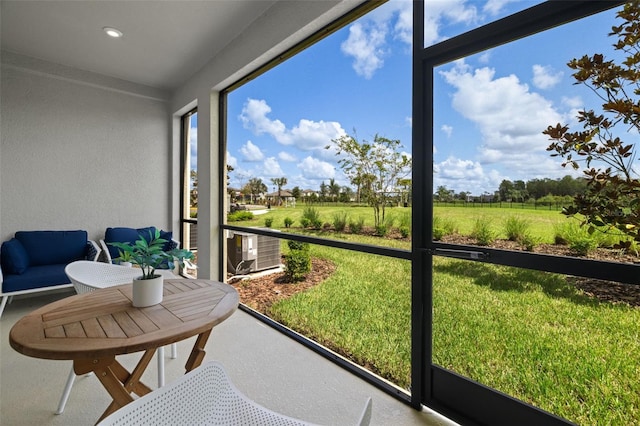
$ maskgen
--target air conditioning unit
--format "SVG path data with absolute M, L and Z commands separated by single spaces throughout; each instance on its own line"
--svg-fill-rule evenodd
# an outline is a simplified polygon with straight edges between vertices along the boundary
M 228 272 L 237 275 L 251 273 L 273 268 L 280 266 L 280 239 L 273 237 L 253 234 L 244 232 L 232 231 L 228 231 L 227 244 L 227 261 Z

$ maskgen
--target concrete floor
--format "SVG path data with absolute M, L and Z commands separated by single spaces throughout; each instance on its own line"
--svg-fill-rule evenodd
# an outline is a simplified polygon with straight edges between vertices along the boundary
M 372 425 L 456 425 L 449 420 L 430 410 L 416 411 L 393 398 L 241 311 L 237 311 L 228 319 L 214 329 L 207 345 L 206 360 L 216 360 L 222 363 L 235 385 L 250 398 L 270 409 L 297 418 L 324 425 L 349 425 L 357 422 L 367 397 L 371 396 L 373 400 Z M 71 366 L 71 361 L 55 361 L 32 358 L 17 353 L 9 345 L 9 333 L 13 324 L 26 313 L 47 303 L 72 295 L 72 290 L 36 296 L 17 298 L 6 308 L 0 323 L 2 344 L 0 354 L 0 426 L 25 425 L 93 425 L 110 402 L 108 395 L 94 376 L 77 377 L 64 414 L 54 414 Z M 166 382 L 170 382 L 184 373 L 184 363 L 193 344 L 193 339 L 178 343 L 178 359 L 170 359 L 168 347 L 165 351 Z M 143 381 L 154 388 L 157 382 L 156 363 L 154 359 L 145 373 Z M 119 357 L 124 366 L 131 370 L 139 358 L 137 354 Z

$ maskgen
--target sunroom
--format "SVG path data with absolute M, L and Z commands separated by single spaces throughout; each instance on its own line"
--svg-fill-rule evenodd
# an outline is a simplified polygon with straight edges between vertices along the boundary
M 0 235 L 5 242 L 20 230 L 87 230 L 91 239 L 100 240 L 109 226 L 169 228 L 188 248 L 197 249 L 197 277 L 222 281 L 229 277 L 228 235 L 245 232 L 280 240 L 284 253 L 287 240 L 311 244 L 313 252 L 341 259 L 365 259 L 363 270 L 340 279 L 355 283 L 344 306 L 324 306 L 319 322 L 332 323 L 328 335 L 281 323 L 281 318 L 244 305 L 211 336 L 210 355 L 226 361 L 242 389 L 265 404 L 289 411 L 289 415 L 320 423 L 352 423 L 365 394 L 374 394 L 374 424 L 562 424 L 640 420 L 637 388 L 627 381 L 615 382 L 612 377 L 640 369 L 637 354 L 617 369 L 584 374 L 571 361 L 558 370 L 553 360 L 530 358 L 525 354 L 561 350 L 547 339 L 563 339 L 577 330 L 565 324 L 560 312 L 589 304 L 559 285 L 566 275 L 636 285 L 633 264 L 438 240 L 434 236 L 438 189 L 459 184 L 474 189 L 484 205 L 501 180 L 521 179 L 562 176 L 557 161 L 555 175 L 534 172 L 549 166 L 538 148 L 528 153 L 524 147 L 540 140 L 544 126 L 568 119 L 571 108 L 550 107 L 546 97 L 563 73 L 567 86 L 571 71 L 557 68 L 553 76 L 543 58 L 561 54 L 560 63 L 611 48 L 608 34 L 624 1 L 539 1 L 511 3 L 458 1 L 178 1 L 126 2 L 4 1 L 0 5 L 2 55 L 0 105 Z M 270 229 L 262 219 L 247 226 L 226 220 L 233 199 L 226 187 L 242 188 L 250 178 L 263 178 L 270 198 L 267 215 L 304 208 L 308 203 L 291 195 L 292 186 L 314 190 L 340 175 L 332 139 L 348 134 L 340 125 L 366 131 L 362 140 L 374 140 L 374 133 L 403 140 L 403 153 L 411 157 L 410 195 L 389 208 L 398 219 L 408 218 L 409 239 L 353 239 L 299 228 Z M 17 354 L 6 344 L 11 325 L 30 310 L 72 293 L 64 292 L 19 298 L 7 307 L 2 320 L 1 419 L 47 424 L 83 424 L 92 417 L 98 391 L 83 378 L 63 415 L 52 415 L 68 369 Z M 500 294 L 530 292 L 551 298 L 545 309 L 559 302 L 557 323 L 529 322 L 538 312 Z M 376 348 L 364 357 L 342 340 L 342 318 L 350 315 L 363 325 L 358 345 Z M 482 291 L 484 306 L 472 302 L 473 293 L 448 293 L 449 274 Z M 403 58 L 395 63 L 388 46 L 375 41 L 392 28 L 404 44 Z M 566 343 L 577 362 L 591 366 L 602 353 L 583 349 L 589 341 Z M 478 129 L 482 145 L 465 144 L 474 134 L 451 140 L 465 119 Z M 513 328 L 487 336 L 484 324 L 511 315 Z M 607 363 L 638 346 L 624 331 Z M 36 409 L 25 403 L 36 386 L 48 395 Z M 368 92 L 381 89 L 376 103 L 358 100 L 361 81 Z M 280 153 L 256 146 L 264 134 L 277 141 Z M 377 279 L 394 284 L 395 294 L 376 294 Z M 287 104 L 300 115 L 279 119 L 275 107 Z M 589 408 L 599 393 L 619 406 Z M 312 116 L 307 104 L 324 105 L 335 114 Z M 197 165 L 197 216 L 192 209 L 193 166 Z M 275 159 L 297 165 L 300 177 L 274 165 Z M 532 82 L 518 81 L 516 64 L 529 68 Z M 168 377 L 180 375 L 180 359 L 167 361 Z M 330 47 L 343 56 L 344 64 L 322 59 Z M 384 61 L 392 71 L 381 84 L 370 74 L 382 70 Z M 461 151 L 482 150 L 476 162 L 464 162 Z M 389 337 L 384 318 L 401 329 L 396 341 Z M 554 50 L 566 37 L 576 47 L 558 53 Z M 360 83 L 346 84 L 338 78 L 351 71 Z M 347 108 L 356 112 L 348 123 L 336 115 Z M 299 141 L 304 124 L 313 129 L 313 137 Z M 405 123 L 391 121 L 395 109 L 404 111 Z M 363 35 L 349 50 L 345 40 L 354 34 Z M 491 68 L 491 58 L 501 58 L 506 68 Z M 345 196 L 345 206 L 360 198 L 355 194 Z M 457 322 L 455 306 L 468 310 Z M 253 142 L 237 129 L 253 130 Z M 366 128 L 370 119 L 387 128 Z M 552 284 L 534 293 L 538 281 Z M 457 113 L 456 119 L 444 118 L 449 109 Z M 461 210 L 462 216 L 473 216 L 473 208 Z M 617 311 L 608 319 L 625 317 Z M 286 189 L 287 202 L 278 202 Z

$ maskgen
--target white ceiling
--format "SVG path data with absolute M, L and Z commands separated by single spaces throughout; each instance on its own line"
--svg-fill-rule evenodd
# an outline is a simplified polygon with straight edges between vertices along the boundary
M 175 90 L 274 4 L 276 0 L 142 1 L 51 1 L 1 0 L 1 49 L 64 65 L 166 90 Z M 111 39 L 101 29 L 106 26 L 115 27 L 125 34 L 121 39 Z

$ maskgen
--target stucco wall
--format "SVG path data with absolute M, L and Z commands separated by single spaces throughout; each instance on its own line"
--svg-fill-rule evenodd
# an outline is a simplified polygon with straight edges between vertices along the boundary
M 166 101 L 139 91 L 132 91 L 130 84 L 119 85 L 99 76 L 95 78 L 86 73 L 66 78 L 57 66 L 54 71 L 28 63 L 28 68 L 9 64 L 3 59 L 1 77 L 0 213 L 0 237 L 4 242 L 18 230 L 55 229 L 85 229 L 94 240 L 103 237 L 107 226 L 141 226 L 154 225 L 166 229 L 171 227 L 171 166 L 168 110 Z

